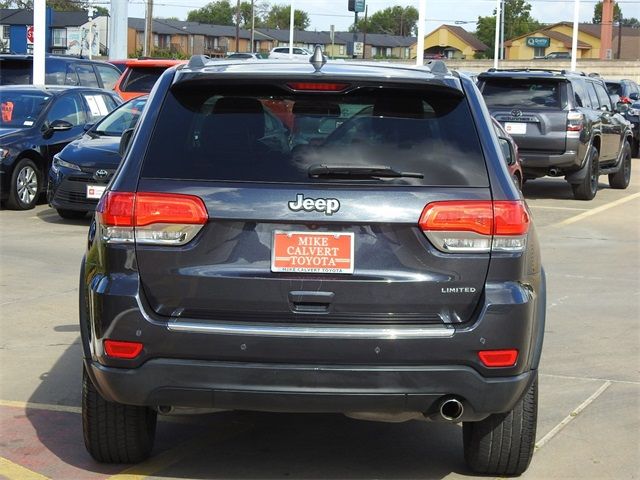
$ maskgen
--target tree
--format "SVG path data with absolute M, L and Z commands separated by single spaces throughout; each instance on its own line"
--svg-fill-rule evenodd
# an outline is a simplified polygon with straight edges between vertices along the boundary
M 531 15 L 531 5 L 524 0 L 506 0 L 504 4 L 505 6 L 505 24 L 504 29 L 505 41 L 512 38 L 534 31 L 541 28 L 542 24 L 536 20 Z M 483 43 L 490 47 L 490 51 L 486 52 L 489 58 L 493 58 L 494 49 L 496 14 L 495 8 L 492 16 L 478 17 L 477 28 L 475 34 Z
M 220 25 L 235 25 L 235 9 L 228 0 L 217 0 L 207 4 L 200 9 L 189 11 L 187 17 L 188 21 Z
M 88 9 L 88 2 L 85 0 L 80 1 L 72 0 L 47 0 L 46 5 L 56 11 L 79 11 Z M 33 0 L 7 0 L 3 1 L 0 1 L 0 8 L 12 8 L 33 10 Z
M 267 17 L 270 7 L 266 0 L 261 2 L 254 2 L 255 27 L 257 28 L 264 27 L 266 17 Z M 240 10 L 241 26 L 247 29 L 251 28 L 252 21 L 251 6 L 251 1 L 243 1 L 240 5 Z
M 264 26 L 268 28 L 283 29 L 289 29 L 290 23 L 290 5 L 272 5 L 264 20 Z M 305 30 L 310 24 L 310 20 L 308 15 L 306 12 L 296 9 L 294 12 L 294 28 L 300 30 Z
M 598 24 L 602 23 L 603 3 L 604 2 L 600 1 L 594 6 L 594 12 L 592 21 L 594 24 Z M 614 4 L 614 22 L 618 22 L 622 13 L 619 5 L 616 1 Z
M 360 19 L 355 27 L 351 26 L 350 31 L 365 31 L 365 27 L 368 33 L 388 34 L 404 36 L 417 35 L 418 10 L 414 7 L 408 7 L 394 6 L 374 13 L 366 20 Z
M 622 22 L 622 26 L 634 27 L 636 28 L 640 27 L 640 20 L 633 17 L 625 18 L 622 13 L 621 9 L 617 1 L 614 5 L 614 22 L 617 23 Z M 592 20 L 594 24 L 598 24 L 602 23 L 603 2 L 599 1 L 594 7 L 594 12 Z

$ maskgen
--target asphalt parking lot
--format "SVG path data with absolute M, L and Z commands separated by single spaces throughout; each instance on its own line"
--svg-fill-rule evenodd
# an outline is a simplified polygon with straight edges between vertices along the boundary
M 77 314 L 78 271 L 89 220 L 66 222 L 44 204 L 29 212 L 0 210 L 0 478 L 19 479 L 177 478 L 182 479 L 240 478 L 458 478 L 471 476 L 463 461 L 461 428 L 456 425 L 420 422 L 385 424 L 353 420 L 339 415 L 295 415 L 230 412 L 196 417 L 171 417 L 159 423 L 154 456 L 140 465 L 100 465 L 91 460 L 83 446 L 80 413 L 81 352 Z M 524 188 L 541 240 L 548 281 L 548 308 L 545 343 L 540 373 L 540 405 L 536 452 L 531 466 L 522 479 L 569 478 L 625 479 L 640 478 L 640 159 L 634 159 L 631 186 L 626 190 L 611 190 L 602 176 L 597 198 L 590 202 L 573 201 L 570 187 L 562 179 L 543 179 L 527 183 Z

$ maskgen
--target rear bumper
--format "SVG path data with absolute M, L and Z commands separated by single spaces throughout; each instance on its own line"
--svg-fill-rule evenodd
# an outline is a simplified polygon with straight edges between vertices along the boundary
M 85 360 L 87 370 L 94 383 L 106 399 L 126 404 L 156 406 L 172 406 L 286 412 L 420 412 L 437 419 L 436 413 L 442 399 L 454 396 L 462 401 L 465 407 L 462 421 L 479 420 L 492 413 L 510 411 L 534 378 L 535 371 L 529 371 L 516 376 L 485 378 L 468 366 L 398 366 L 310 365 L 243 363 L 157 358 L 135 369 L 106 367 L 94 361 Z
M 533 173 L 545 175 L 545 172 L 552 168 L 557 168 L 566 171 L 578 170 L 581 165 L 581 159 L 576 151 L 566 151 L 560 154 L 544 153 L 520 150 L 520 156 L 524 173 Z

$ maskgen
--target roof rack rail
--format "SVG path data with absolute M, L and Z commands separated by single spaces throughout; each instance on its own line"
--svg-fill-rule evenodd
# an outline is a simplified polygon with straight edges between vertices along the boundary
M 210 59 L 210 57 L 205 55 L 193 55 L 190 59 L 188 63 L 188 67 L 191 68 L 201 68 L 205 66 L 208 62 Z

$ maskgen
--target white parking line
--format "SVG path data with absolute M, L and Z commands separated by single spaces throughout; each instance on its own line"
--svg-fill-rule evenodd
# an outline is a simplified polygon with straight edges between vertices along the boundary
M 566 207 L 550 206 L 538 205 L 534 205 L 528 204 L 529 208 L 536 209 L 540 209 L 559 210 L 580 211 L 586 211 L 590 210 L 588 208 Z
M 635 199 L 640 197 L 640 192 L 635 193 L 619 199 L 589 210 L 559 222 L 548 225 L 542 228 L 558 227 L 563 226 L 569 225 L 577 222 L 585 218 L 595 215 L 619 205 Z
M 573 380 L 596 381 L 635 385 L 640 385 L 640 381 L 620 380 L 603 378 L 591 377 L 585 377 L 556 374 L 541 373 L 538 375 L 545 377 L 557 378 Z
M 536 451 L 540 449 L 554 437 L 568 424 L 574 419 L 587 407 L 595 400 L 608 388 L 612 385 L 612 381 L 606 381 L 599 389 L 568 415 L 558 424 L 535 444 Z

